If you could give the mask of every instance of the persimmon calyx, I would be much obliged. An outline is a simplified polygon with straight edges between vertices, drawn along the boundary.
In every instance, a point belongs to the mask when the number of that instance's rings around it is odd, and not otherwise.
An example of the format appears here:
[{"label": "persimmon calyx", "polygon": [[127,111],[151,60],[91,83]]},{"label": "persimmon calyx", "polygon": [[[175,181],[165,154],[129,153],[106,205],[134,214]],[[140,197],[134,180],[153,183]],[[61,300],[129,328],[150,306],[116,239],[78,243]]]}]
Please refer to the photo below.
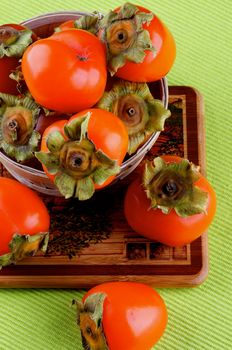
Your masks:
[{"label": "persimmon calyx", "polygon": [[24,52],[28,46],[32,43],[32,31],[27,29],[23,30],[17,30],[13,28],[6,26],[4,26],[0,28],[0,58],[5,57],[3,56],[20,58],[22,57]]},{"label": "persimmon calyx", "polygon": [[34,256],[39,251],[46,253],[47,248],[49,239],[49,232],[41,232],[35,235],[28,235],[14,234],[12,239],[9,244],[10,252],[1,256],[0,257],[0,268],[7,265],[14,264],[23,259],[27,257]]},{"label": "persimmon calyx", "polygon": [[107,296],[103,293],[96,293],[87,297],[83,304],[83,301],[73,300],[71,304],[76,305],[77,313],[77,323],[79,327],[81,332],[82,342],[83,348],[86,350],[109,350],[104,332],[103,325],[103,311],[104,301]]},{"label": "persimmon calyx", "polygon": [[116,161],[111,159],[103,152],[96,149],[94,144],[88,137],[88,123],[92,113],[88,113],[80,118],[73,119],[65,125],[64,129],[65,137],[60,131],[52,132],[47,139],[47,145],[49,152],[36,152],[36,157],[43,163],[50,174],[55,175],[55,183],[61,193],[66,198],[74,197],[80,200],[86,200],[92,197],[95,191],[94,184],[101,185],[110,177],[117,174],[120,170],[120,168]]},{"label": "persimmon calyx", "polygon": [[135,5],[129,3],[125,3],[118,12],[111,11],[101,20],[100,27],[101,28],[100,35],[101,40],[106,44],[108,63],[108,69],[113,76],[119,68],[123,67],[127,60],[137,63],[142,63],[146,55],[146,50],[149,50],[155,53],[155,48],[153,47],[149,32],[143,28],[143,24],[149,24],[154,16],[152,13],[141,12]]},{"label": "persimmon calyx", "polygon": [[11,71],[9,78],[15,81],[16,83],[17,90],[20,96],[21,95],[22,95],[33,98],[32,97],[26,85],[23,74],[21,69],[21,65],[18,65],[15,70]]},{"label": "persimmon calyx", "polygon": [[18,162],[22,162],[33,157],[34,157],[34,151],[38,150],[38,146],[41,136],[38,132],[34,130],[37,121],[40,113],[40,107],[31,98],[27,97],[22,98],[11,95],[0,93],[0,148],[9,156]]},{"label": "persimmon calyx", "polygon": [[146,162],[143,177],[143,184],[147,197],[151,202],[151,208],[156,209],[161,209],[163,213],[168,214],[173,208],[179,216],[184,217],[201,213],[206,213],[206,210],[208,202],[208,194],[193,184],[200,178],[199,168],[192,163],[185,159],[184,159],[179,163],[166,163],[161,157],[157,157],[151,162]]},{"label": "persimmon calyx", "polygon": [[162,101],[154,98],[151,93],[147,84],[145,83],[137,83],[126,81],[118,81],[109,92],[105,92],[97,107],[111,112],[120,118],[126,126],[129,138],[128,153],[130,155],[136,152],[139,147],[155,132],[160,131],[164,129],[165,120],[171,115],[170,111],[164,107]]},{"label": "persimmon calyx", "polygon": [[94,35],[98,33],[101,19],[102,19],[102,15],[100,14],[96,11],[97,12],[93,12],[93,14],[89,15],[85,15],[81,16],[76,20],[74,22],[74,28],[78,29],[82,29],[88,31]]}]

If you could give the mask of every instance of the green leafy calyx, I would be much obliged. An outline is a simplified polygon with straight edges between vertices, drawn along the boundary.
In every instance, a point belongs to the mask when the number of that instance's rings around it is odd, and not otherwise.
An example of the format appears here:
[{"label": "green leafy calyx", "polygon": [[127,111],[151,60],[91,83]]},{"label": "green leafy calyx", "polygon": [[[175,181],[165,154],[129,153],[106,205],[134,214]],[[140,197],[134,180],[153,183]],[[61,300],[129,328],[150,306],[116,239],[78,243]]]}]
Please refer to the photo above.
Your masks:
[{"label": "green leafy calyx", "polygon": [[30,256],[34,256],[39,250],[44,253],[46,252],[49,238],[49,232],[42,232],[35,235],[28,235],[14,234],[14,235],[9,245],[10,252],[4,255],[0,256],[0,268],[7,265],[14,264],[23,259]]},{"label": "green leafy calyx", "polygon": [[59,131],[53,132],[48,136],[47,141],[48,152],[36,152],[36,156],[45,166],[50,174],[55,175],[54,181],[60,192],[66,198],[74,197],[80,200],[87,200],[95,193],[95,184],[102,185],[109,177],[117,174],[120,169],[116,161],[111,159],[100,150],[96,150],[94,143],[88,138],[88,123],[92,113],[88,113],[82,117],[74,118],[66,124],[64,130],[65,136]]},{"label": "green leafy calyx", "polygon": [[106,339],[104,334],[103,323],[103,315],[104,303],[106,296],[104,293],[96,293],[87,297],[84,302],[76,300],[73,300],[73,304],[75,304],[77,309],[77,323],[80,329],[81,333],[83,348],[86,350],[109,350]]},{"label": "green leafy calyx", "polygon": [[35,152],[38,148],[38,146],[41,136],[38,132],[34,130],[37,121],[40,113],[40,107],[31,98],[27,97],[22,98],[11,95],[0,93],[0,148],[9,156],[18,162],[22,162],[33,157]]},{"label": "green leafy calyx", "polygon": [[123,67],[127,60],[137,63],[142,63],[146,55],[146,50],[150,50],[155,53],[155,49],[152,44],[149,32],[143,28],[143,24],[149,24],[152,20],[154,16],[152,13],[141,12],[135,5],[129,3],[125,3],[118,12],[110,11],[101,21],[101,27],[100,36],[102,41],[105,42],[107,48],[108,66],[111,75],[115,74],[119,68]]},{"label": "green leafy calyx", "polygon": [[81,16],[76,20],[74,22],[74,28],[78,29],[82,29],[88,31],[93,34],[95,35],[98,33],[100,24],[100,21],[102,17],[98,12],[94,12],[93,14],[89,15],[85,15]]},{"label": "green leafy calyx", "polygon": [[127,129],[129,137],[128,154],[130,155],[136,152],[139,147],[150,137],[152,133],[163,130],[165,121],[170,115],[170,111],[164,107],[162,101],[155,99],[150,92],[148,85],[144,83],[135,83],[127,81],[118,81],[109,92],[105,92],[102,98],[98,103],[98,107],[109,111],[118,116],[124,123]]},{"label": "green leafy calyx", "polygon": [[32,43],[32,31],[27,29],[23,30],[17,30],[8,26],[4,26],[0,28],[0,58],[5,57],[3,56],[20,58],[22,57],[24,52],[28,46]]},{"label": "green leafy calyx", "polygon": [[156,209],[161,209],[163,213],[168,214],[173,208],[179,216],[184,217],[206,212],[208,201],[208,194],[193,184],[200,178],[199,168],[185,159],[178,163],[174,162],[166,163],[162,158],[158,157],[151,162],[146,162],[143,177],[143,185],[147,196],[151,203],[151,208]]}]

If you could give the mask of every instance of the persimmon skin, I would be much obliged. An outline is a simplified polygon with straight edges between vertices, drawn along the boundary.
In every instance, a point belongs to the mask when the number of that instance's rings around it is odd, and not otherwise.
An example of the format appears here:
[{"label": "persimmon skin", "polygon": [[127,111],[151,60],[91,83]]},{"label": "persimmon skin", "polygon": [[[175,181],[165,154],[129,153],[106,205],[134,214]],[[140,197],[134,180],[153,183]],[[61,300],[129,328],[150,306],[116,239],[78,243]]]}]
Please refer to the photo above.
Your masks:
[{"label": "persimmon skin", "polygon": [[[213,220],[216,210],[216,195],[212,187],[205,177],[201,175],[195,183],[196,186],[208,193],[208,202],[206,210],[207,213],[202,213],[193,215],[186,217],[180,217],[173,208],[169,214],[165,214],[159,209],[154,209],[150,208],[150,201],[147,197],[141,182],[142,182],[140,177],[135,180],[130,185],[127,190],[124,202],[124,213],[129,225],[138,233],[155,241],[157,241],[170,246],[182,246],[195,240],[205,232]],[[163,159],[167,162],[180,162],[181,158],[174,156],[164,156]]]},{"label": "persimmon skin", "polygon": [[[166,76],[172,67],[174,63],[176,55],[176,46],[174,38],[172,34],[165,24],[154,14],[154,17],[149,25],[145,24],[143,26],[144,29],[148,30],[153,45],[155,49],[155,54],[147,49],[146,55],[142,63],[136,63],[128,61],[126,63],[123,67],[119,68],[115,75],[120,78],[131,81],[140,82],[147,82],[156,81]],[[136,7],[142,12],[150,13],[152,11],[140,6]],[[118,13],[119,8],[115,9]]]},{"label": "persimmon skin", "polygon": [[75,28],[74,25],[75,20],[69,20],[64,22],[59,25],[58,29],[61,31],[69,29]]},{"label": "persimmon skin", "polygon": [[81,117],[89,112],[91,113],[91,116],[88,127],[88,136],[90,140],[95,144],[96,149],[100,149],[110,158],[117,161],[120,166],[127,152],[128,144],[128,136],[127,131],[122,121],[112,113],[98,108],[93,108],[91,109],[85,110],[71,117],[70,121],[76,118]]},{"label": "persimmon skin", "polygon": [[[91,115],[88,125],[88,137],[93,143],[96,149],[102,151],[110,158],[117,161],[120,166],[127,152],[128,146],[128,134],[126,128],[121,120],[113,114],[105,110],[95,108],[91,108],[80,112],[72,116],[69,120],[70,121],[77,118],[81,118],[89,112]],[[64,128],[68,121],[66,120],[61,120],[54,123],[47,128],[44,133],[42,137],[41,146],[41,151],[48,152],[47,143],[47,139],[50,133],[57,131],[61,132],[65,139],[68,139],[64,132]],[[108,185],[114,180],[115,176],[111,176],[101,185],[94,184],[96,189],[100,189]],[[49,174],[45,166],[43,166],[44,171],[53,182],[56,176]]]},{"label": "persimmon skin", "polygon": [[95,293],[102,293],[106,294],[106,298],[104,302],[103,311],[103,329],[110,350],[150,350],[155,343],[160,339],[166,327],[168,318],[167,310],[163,300],[157,292],[147,285],[139,283],[125,282],[112,282],[99,285],[93,288],[84,296],[83,301],[89,296]]},{"label": "persimmon skin", "polygon": [[84,109],[89,108],[96,104],[103,94],[105,88],[107,76],[106,63],[106,55],[104,46],[97,37],[87,31],[76,29],[69,29],[54,34],[48,38],[39,40],[28,47],[23,56],[22,61],[22,71],[28,88],[36,102],[45,107],[51,110],[66,113],[76,113]]},{"label": "persimmon skin", "polygon": [[36,193],[24,185],[15,180],[7,178],[0,177],[0,223],[1,221],[0,230],[0,255],[9,253],[9,243],[15,233],[26,235],[33,235],[49,231],[50,219],[48,211],[44,203]]},{"label": "persimmon skin", "polygon": [[[17,89],[17,82],[9,77],[10,74],[20,65],[19,58],[15,57],[9,57],[5,56],[1,58],[0,59],[0,92],[14,95],[18,95],[19,93]],[[23,30],[27,29],[26,27],[18,24],[11,23],[9,24],[5,24],[0,26],[0,30],[3,27],[9,27],[20,31]],[[34,41],[37,39],[34,33],[32,34],[32,38]]]}]

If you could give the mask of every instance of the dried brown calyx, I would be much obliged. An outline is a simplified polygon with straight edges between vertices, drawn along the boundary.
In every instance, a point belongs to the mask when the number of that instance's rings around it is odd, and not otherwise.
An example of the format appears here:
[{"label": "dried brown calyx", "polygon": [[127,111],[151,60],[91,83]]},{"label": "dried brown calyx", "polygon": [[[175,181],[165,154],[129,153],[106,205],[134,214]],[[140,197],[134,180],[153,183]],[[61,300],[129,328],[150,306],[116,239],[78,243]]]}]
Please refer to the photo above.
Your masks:
[{"label": "dried brown calyx", "polygon": [[120,118],[126,126],[129,137],[128,154],[130,155],[136,152],[139,147],[150,137],[152,133],[163,130],[165,121],[171,114],[169,110],[164,107],[162,101],[155,99],[150,92],[148,85],[144,83],[134,83],[126,81],[118,81],[109,92],[105,92],[98,104],[99,108],[108,110]]},{"label": "dried brown calyx", "polygon": [[0,93],[0,148],[9,156],[18,162],[22,162],[31,158],[34,157],[34,151],[38,149],[38,146],[41,136],[38,132],[34,130],[38,118],[40,113],[40,107],[31,98],[27,97],[22,98],[11,95]]},{"label": "dried brown calyx", "polygon": [[17,30],[9,26],[1,26],[0,29],[0,58],[5,57],[3,56],[12,57],[16,57],[21,58],[23,54],[26,49],[32,42],[32,31],[27,29],[23,30]]},{"label": "dried brown calyx", "polygon": [[120,168],[116,162],[105,155],[101,150],[97,150],[94,144],[88,137],[88,125],[91,114],[90,112],[87,114],[72,120],[66,124],[64,130],[65,138],[60,131],[51,132],[47,139],[47,145],[49,152],[36,152],[36,156],[42,164],[44,164],[50,174],[55,176],[54,181],[61,194],[66,198],[74,197],[80,200],[87,200],[95,193],[95,184],[101,185],[111,176],[115,175],[119,172]]},{"label": "dried brown calyx", "polygon": [[106,296],[104,293],[96,293],[87,297],[85,301],[83,302],[77,300],[73,300],[72,304],[75,304],[77,309],[77,323],[80,328],[83,348],[86,350],[109,350],[106,339],[104,334],[103,325],[102,318],[103,320],[103,307]]},{"label": "dried brown calyx", "polygon": [[179,216],[185,217],[205,212],[207,207],[208,199],[208,194],[196,186],[195,183],[200,177],[199,168],[185,159],[178,163],[166,163],[162,158],[158,157],[151,162],[146,162],[143,178],[143,185],[147,196],[151,203],[151,208],[157,208],[161,209],[163,213],[168,214],[173,208]]},{"label": "dried brown calyx", "polygon": [[100,39],[105,43],[107,48],[108,64],[109,72],[113,75],[128,61],[139,63],[143,62],[146,54],[146,50],[156,51],[152,44],[149,32],[143,28],[143,24],[149,24],[154,16],[152,13],[141,12],[135,5],[129,3],[125,3],[118,12],[111,11],[101,20],[100,27]]}]

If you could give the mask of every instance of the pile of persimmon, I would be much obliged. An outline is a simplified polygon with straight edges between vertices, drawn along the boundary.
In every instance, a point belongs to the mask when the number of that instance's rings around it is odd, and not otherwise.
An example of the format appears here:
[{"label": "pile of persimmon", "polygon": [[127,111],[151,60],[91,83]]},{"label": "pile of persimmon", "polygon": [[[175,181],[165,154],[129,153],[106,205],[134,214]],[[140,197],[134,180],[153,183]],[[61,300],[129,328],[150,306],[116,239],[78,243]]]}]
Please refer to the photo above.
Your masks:
[{"label": "pile of persimmon", "polygon": [[22,26],[7,24],[0,27],[0,41],[1,45],[0,56],[0,149],[8,156],[17,162],[41,169],[41,163],[45,172],[54,183],[65,198],[74,197],[85,200],[91,197],[95,190],[107,186],[120,171],[120,167],[123,161],[137,152],[153,133],[164,128],[165,119],[170,116],[170,111],[164,107],[162,101],[153,97],[148,84],[165,76],[171,68],[175,59],[175,43],[172,35],[163,22],[149,10],[126,2],[126,4],[110,12],[103,17],[96,13],[82,16],[76,19],[60,24],[49,37],[39,38],[30,30]]},{"label": "pile of persimmon", "polygon": [[[102,189],[111,183],[120,171],[120,166],[126,158],[134,155],[153,133],[164,129],[165,120],[170,116],[170,111],[164,107],[162,101],[155,99],[149,88],[149,82],[157,81],[166,75],[173,65],[175,58],[175,42],[171,33],[162,21],[148,9],[128,3],[102,16],[98,13],[80,16],[75,20],[70,20],[60,24],[50,36],[40,39],[30,30],[21,25],[7,24],[0,27],[0,148],[6,155],[20,163],[24,163],[30,166],[40,166],[65,198],[75,197],[81,200],[89,200],[97,189]],[[204,232],[214,217],[216,202],[214,191],[197,167],[186,160],[157,158],[151,164],[147,163],[140,178],[129,186],[125,200],[125,216],[130,226],[140,234],[169,245],[181,245],[191,242]]]}]

